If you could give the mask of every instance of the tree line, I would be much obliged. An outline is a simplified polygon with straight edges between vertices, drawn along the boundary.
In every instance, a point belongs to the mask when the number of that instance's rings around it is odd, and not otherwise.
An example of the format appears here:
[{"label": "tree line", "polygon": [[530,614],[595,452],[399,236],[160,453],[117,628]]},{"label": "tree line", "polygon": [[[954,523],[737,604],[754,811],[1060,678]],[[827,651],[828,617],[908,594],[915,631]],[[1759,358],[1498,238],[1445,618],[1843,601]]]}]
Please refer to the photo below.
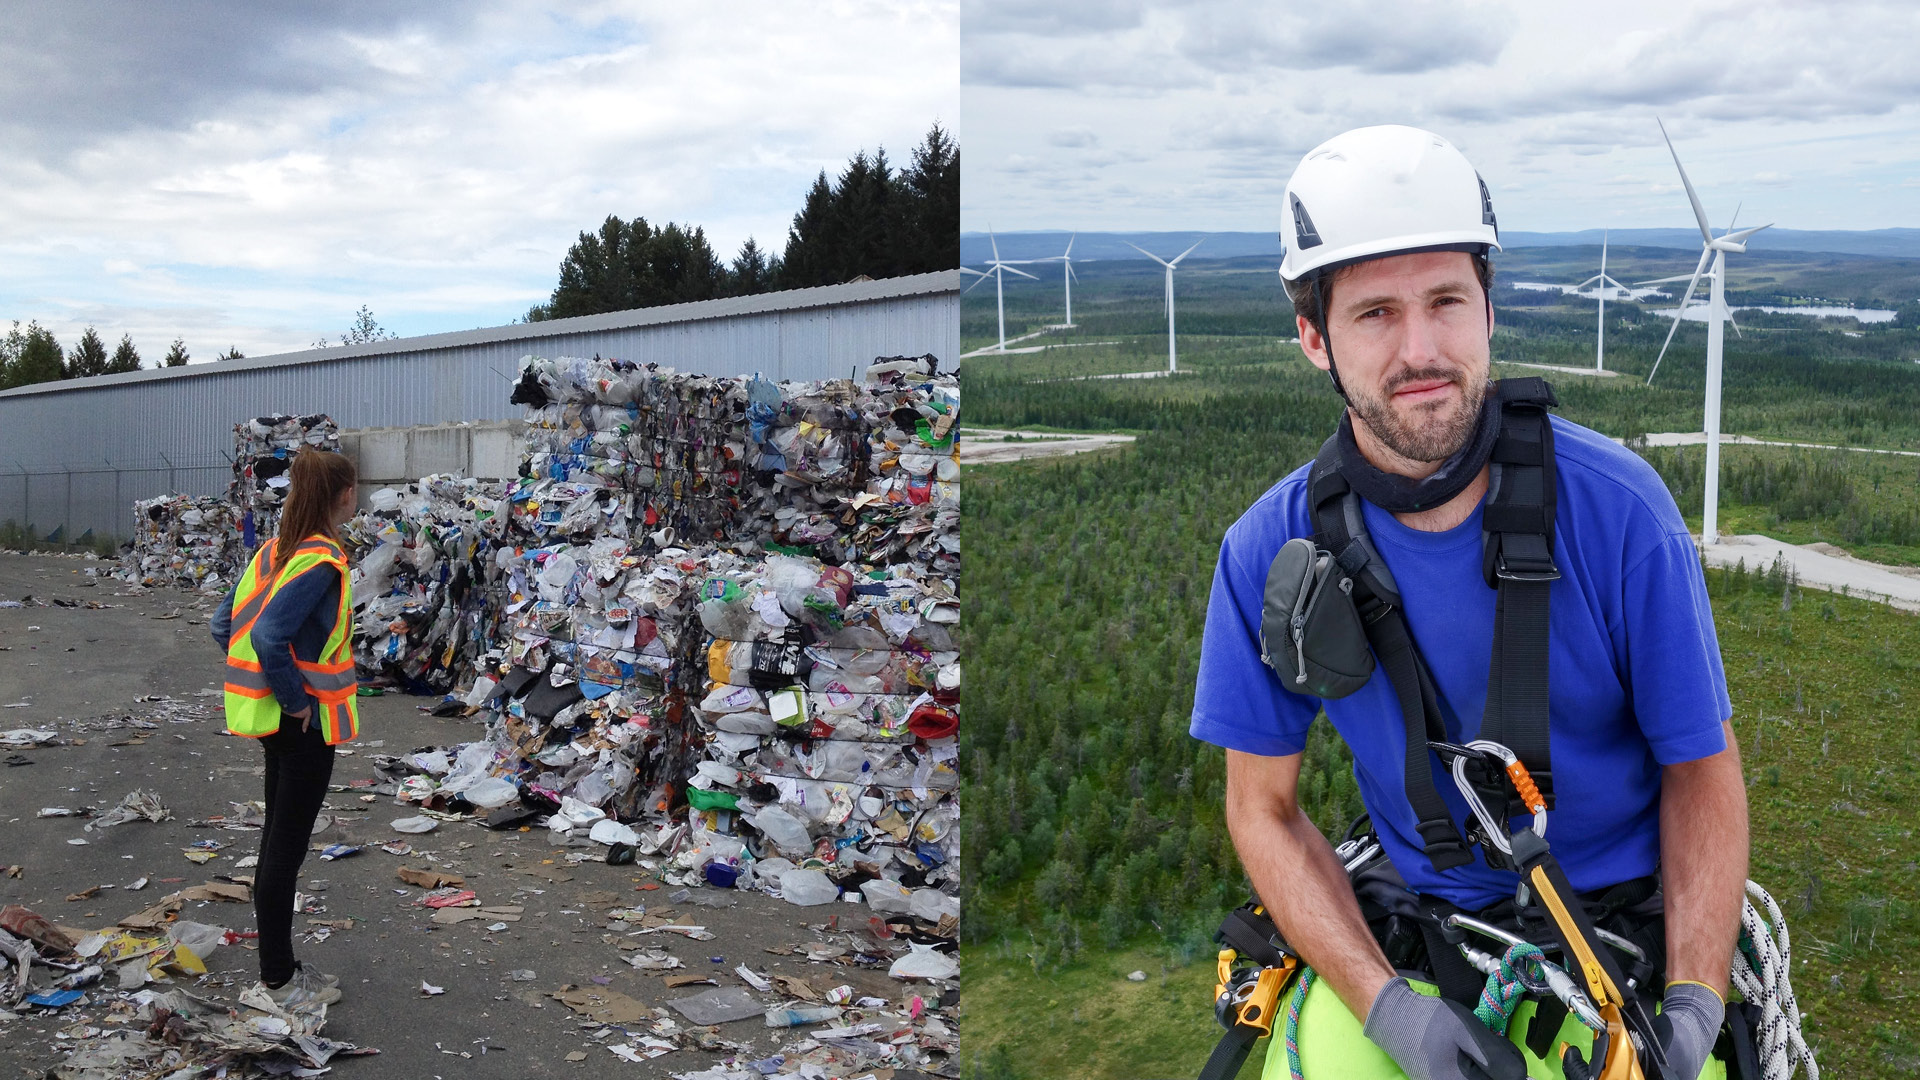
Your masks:
[{"label": "tree line", "polygon": [[[64,350],[52,332],[33,321],[24,328],[15,319],[11,329],[0,342],[0,390],[43,382],[135,371],[143,367],[141,355],[128,334],[110,354],[96,329],[89,326],[71,348]],[[183,366],[189,361],[189,355],[182,340],[176,337],[159,366]]]},{"label": "tree line", "polygon": [[959,146],[937,122],[912,152],[908,166],[896,170],[884,150],[856,153],[836,179],[821,170],[792,221],[783,251],[776,255],[749,238],[730,262],[714,252],[701,227],[670,222],[656,226],[640,216],[627,221],[610,214],[595,232],[581,232],[560,265],[558,282],[549,300],[528,310],[529,322],[839,283],[864,277],[878,279],[954,268],[959,265]]}]

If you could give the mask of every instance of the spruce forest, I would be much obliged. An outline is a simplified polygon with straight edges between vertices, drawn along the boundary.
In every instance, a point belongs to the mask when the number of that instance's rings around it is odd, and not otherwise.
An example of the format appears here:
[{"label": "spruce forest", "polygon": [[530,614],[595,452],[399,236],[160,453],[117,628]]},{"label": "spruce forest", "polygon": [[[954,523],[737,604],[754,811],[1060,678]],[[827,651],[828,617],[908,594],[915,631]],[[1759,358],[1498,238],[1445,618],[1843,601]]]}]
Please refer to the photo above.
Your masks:
[{"label": "spruce forest", "polygon": [[[1213,929],[1249,893],[1223,822],[1224,752],[1187,736],[1204,611],[1222,532],[1263,491],[1314,454],[1339,416],[1338,397],[1291,343],[1293,317],[1270,265],[1234,260],[1184,265],[1177,283],[1181,375],[1167,379],[1088,378],[1167,367],[1159,267],[1144,263],[1083,263],[1074,292],[1075,327],[1018,343],[1054,346],[1033,354],[971,357],[962,364],[970,423],[992,429],[1129,432],[1137,441],[1093,455],[968,468],[969,612],[962,629],[974,679],[964,740],[967,826],[964,943],[985,979],[970,985],[970,1071],[983,1077],[1172,1075],[1195,1072],[1217,1032],[1209,1005]],[[1801,588],[1777,566],[1707,573],[1751,791],[1754,876],[1787,905],[1797,952],[1812,961],[1794,982],[1835,1075],[1896,1075],[1894,1062],[1920,1060],[1899,1019],[1920,987],[1901,955],[1920,943],[1914,819],[1920,621],[1880,604]],[[1804,304],[1809,296],[1898,311],[1891,322],[1741,312],[1742,335],[1728,334],[1723,431],[1837,449],[1731,446],[1723,449],[1722,530],[1833,544],[1875,561],[1920,567],[1920,456],[1863,453],[1846,448],[1920,449],[1920,263],[1886,260],[1781,254],[1753,262],[1734,302]],[[1544,375],[1557,388],[1562,416],[1629,442],[1654,465],[1697,530],[1705,448],[1645,446],[1642,435],[1702,430],[1704,325],[1684,322],[1651,389],[1645,379],[1670,323],[1658,302],[1608,304],[1607,378],[1518,367],[1521,362],[1594,367],[1594,301],[1513,288],[1511,281],[1580,281],[1584,248],[1514,251],[1498,260],[1496,375]],[[1116,1015],[1040,1058],[1002,1052],[1045,1036],[1061,1010],[1095,1015],[1110,957],[1145,958],[1165,992],[1149,1017]],[[1336,837],[1361,810],[1347,750],[1320,720],[1301,769],[1302,804],[1323,832]],[[1009,338],[1061,321],[1058,278],[1007,287]],[[996,339],[992,281],[965,297],[962,344],[976,350]],[[1679,253],[1614,248],[1622,281],[1669,272]],[[1043,1017],[1001,1006],[1043,993],[1061,1005]]]}]

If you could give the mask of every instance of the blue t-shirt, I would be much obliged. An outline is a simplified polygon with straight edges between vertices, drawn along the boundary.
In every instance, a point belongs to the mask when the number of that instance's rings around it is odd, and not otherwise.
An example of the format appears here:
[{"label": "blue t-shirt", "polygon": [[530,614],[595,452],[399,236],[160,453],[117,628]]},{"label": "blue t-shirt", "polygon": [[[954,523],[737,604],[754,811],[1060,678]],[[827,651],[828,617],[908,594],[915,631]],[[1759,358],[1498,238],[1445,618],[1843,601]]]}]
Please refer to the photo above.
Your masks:
[{"label": "blue t-shirt", "polygon": [[[1660,767],[1710,756],[1725,749],[1722,723],[1732,713],[1704,581],[1691,537],[1660,478],[1641,458],[1599,434],[1554,416],[1558,490],[1554,558],[1562,577],[1550,586],[1549,725],[1555,798],[1545,836],[1576,890],[1597,889],[1654,872],[1659,862],[1658,820]],[[1260,658],[1259,634],[1265,578],[1277,551],[1288,539],[1312,535],[1304,465],[1270,489],[1227,531],[1209,600],[1190,734],[1200,740],[1256,755],[1300,754],[1320,707],[1353,752],[1358,788],[1386,853],[1412,889],[1476,910],[1514,894],[1516,875],[1490,869],[1476,848],[1473,864],[1438,873],[1424,855],[1404,787],[1404,721],[1389,680],[1381,668],[1357,694],[1327,702],[1288,691]],[[1435,533],[1413,530],[1370,503],[1363,503],[1367,527],[1401,590],[1409,627],[1433,673],[1449,739],[1460,743],[1477,735],[1485,707],[1496,595],[1482,580],[1481,509],[1452,530]],[[1463,832],[1469,813],[1451,778],[1435,759],[1434,782]]]}]

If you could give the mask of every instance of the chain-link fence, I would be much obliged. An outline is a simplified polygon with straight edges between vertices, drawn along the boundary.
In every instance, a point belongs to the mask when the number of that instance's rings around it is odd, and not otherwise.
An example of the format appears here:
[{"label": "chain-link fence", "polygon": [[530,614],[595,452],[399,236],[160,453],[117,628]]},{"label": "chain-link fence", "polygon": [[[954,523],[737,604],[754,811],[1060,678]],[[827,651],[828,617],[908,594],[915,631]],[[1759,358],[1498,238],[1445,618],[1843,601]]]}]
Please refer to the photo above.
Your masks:
[{"label": "chain-link fence", "polygon": [[133,532],[132,502],[175,492],[198,496],[216,496],[225,492],[232,476],[231,459],[173,462],[162,455],[160,463],[129,467],[111,465],[50,468],[0,464],[0,528],[8,535],[34,544],[107,545],[125,541]]}]

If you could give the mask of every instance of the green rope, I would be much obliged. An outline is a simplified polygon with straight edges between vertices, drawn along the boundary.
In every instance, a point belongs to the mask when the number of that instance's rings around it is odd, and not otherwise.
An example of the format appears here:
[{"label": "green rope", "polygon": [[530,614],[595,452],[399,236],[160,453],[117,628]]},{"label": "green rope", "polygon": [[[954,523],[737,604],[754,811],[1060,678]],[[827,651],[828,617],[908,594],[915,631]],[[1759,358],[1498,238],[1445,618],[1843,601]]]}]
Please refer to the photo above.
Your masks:
[{"label": "green rope", "polygon": [[1542,951],[1536,946],[1526,942],[1519,942],[1510,947],[1500,961],[1498,971],[1489,975],[1473,1014],[1495,1034],[1505,1035],[1513,1013],[1526,992],[1519,974],[1523,967],[1530,966],[1536,979],[1543,979],[1538,965],[1544,958]]},{"label": "green rope", "polygon": [[1300,1013],[1309,989],[1316,976],[1312,968],[1303,966],[1289,1001],[1284,1031],[1284,1044],[1290,1072],[1290,1080],[1304,1080],[1298,1046],[1298,1033]]}]

